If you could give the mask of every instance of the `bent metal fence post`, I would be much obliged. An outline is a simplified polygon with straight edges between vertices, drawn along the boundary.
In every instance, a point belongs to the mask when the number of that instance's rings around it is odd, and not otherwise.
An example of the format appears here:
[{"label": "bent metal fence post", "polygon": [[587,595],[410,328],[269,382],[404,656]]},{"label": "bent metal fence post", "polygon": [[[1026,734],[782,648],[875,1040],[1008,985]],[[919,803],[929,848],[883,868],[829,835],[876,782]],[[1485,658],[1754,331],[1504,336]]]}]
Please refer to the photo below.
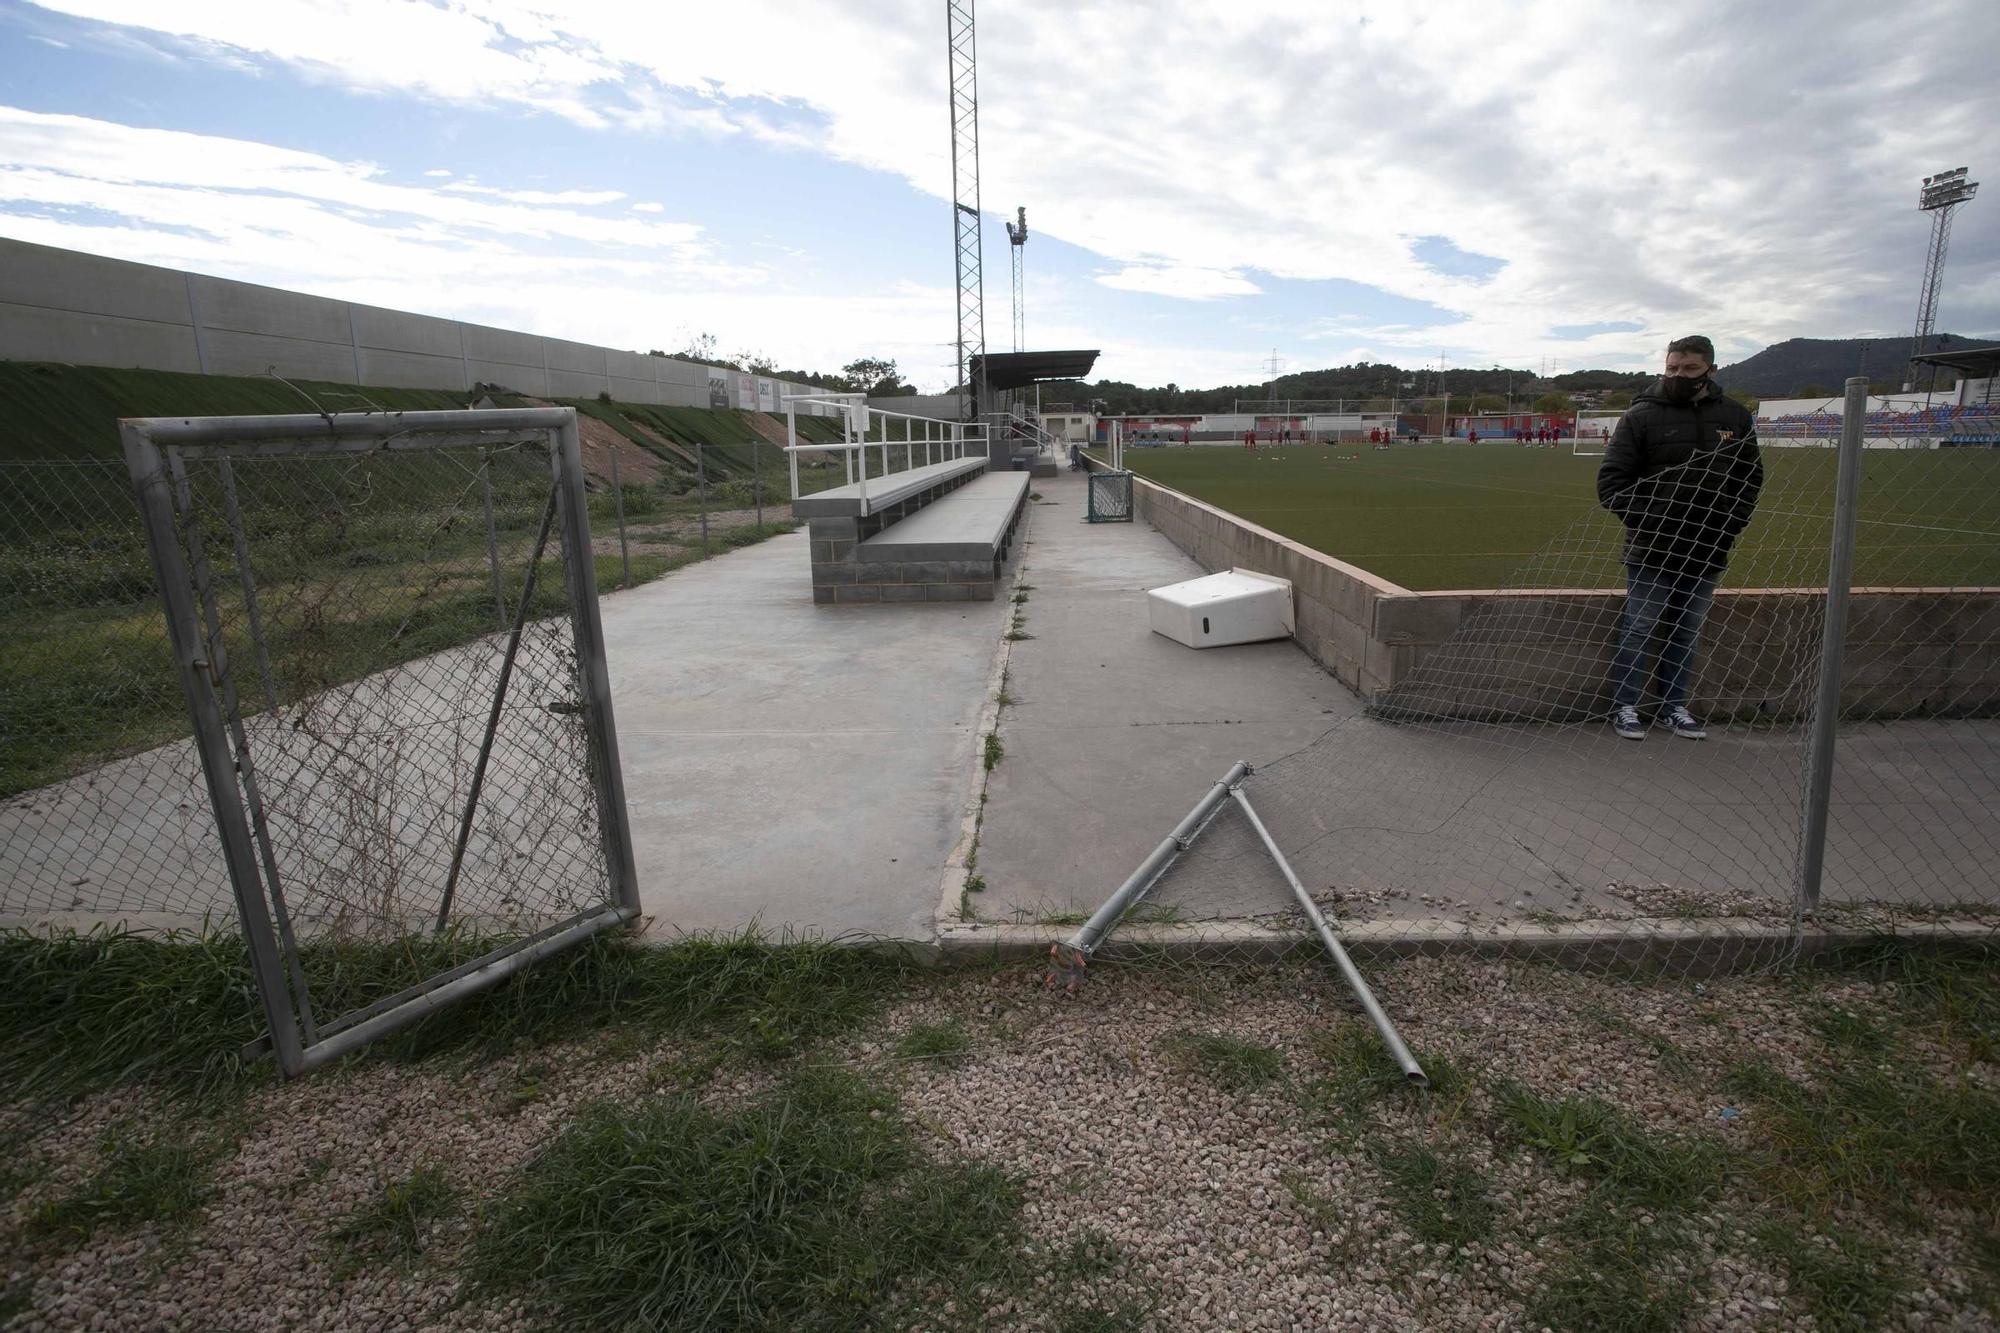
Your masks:
[{"label": "bent metal fence post", "polygon": [[[313,1069],[595,933],[634,921],[640,908],[612,711],[575,413],[570,409],[500,409],[445,412],[130,420],[121,423],[128,468],[138,493],[179,680],[277,1061],[288,1075]],[[390,994],[316,992],[310,954],[319,940],[406,937],[428,929],[483,942],[469,957]]]}]

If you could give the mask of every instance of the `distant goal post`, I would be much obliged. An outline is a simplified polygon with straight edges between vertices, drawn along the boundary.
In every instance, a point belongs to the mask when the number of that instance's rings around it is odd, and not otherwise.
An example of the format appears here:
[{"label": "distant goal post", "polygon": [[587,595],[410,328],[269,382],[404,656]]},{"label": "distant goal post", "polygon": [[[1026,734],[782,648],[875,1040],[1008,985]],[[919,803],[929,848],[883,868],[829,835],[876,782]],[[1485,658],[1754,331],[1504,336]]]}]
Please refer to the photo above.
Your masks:
[{"label": "distant goal post", "polygon": [[1623,415],[1622,411],[1610,412],[1579,412],[1572,434],[1572,452],[1575,457],[1595,457],[1604,455],[1611,434]]}]

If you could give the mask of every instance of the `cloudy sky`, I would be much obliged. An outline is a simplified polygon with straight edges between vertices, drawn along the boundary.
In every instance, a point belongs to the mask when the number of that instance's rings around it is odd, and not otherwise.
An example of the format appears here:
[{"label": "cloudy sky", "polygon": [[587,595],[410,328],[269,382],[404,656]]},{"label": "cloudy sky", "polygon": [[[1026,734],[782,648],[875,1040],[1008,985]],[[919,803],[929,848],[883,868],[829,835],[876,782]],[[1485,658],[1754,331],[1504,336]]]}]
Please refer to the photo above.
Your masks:
[{"label": "cloudy sky", "polygon": [[[1991,74],[2000,10],[1991,0],[1796,3],[1251,0],[987,0],[978,41],[989,346],[1010,347],[1008,256],[1002,219],[1028,207],[1028,345],[1102,348],[1101,376],[1190,387],[1261,380],[1273,351],[1290,370],[1376,359],[1411,364],[1636,368],[1681,331],[1709,331],[1727,361],[1789,336],[1908,335],[1929,226],[1913,205],[1920,176],[1964,164],[1986,174],[2000,94]],[[678,349],[699,333],[797,369],[831,369],[859,355],[891,355],[924,388],[951,381],[954,314],[944,7],[938,0],[666,0],[438,0],[0,0],[0,235],[373,303],[636,349]],[[1939,327],[1968,334],[2000,331],[2000,183],[1958,215]]]}]

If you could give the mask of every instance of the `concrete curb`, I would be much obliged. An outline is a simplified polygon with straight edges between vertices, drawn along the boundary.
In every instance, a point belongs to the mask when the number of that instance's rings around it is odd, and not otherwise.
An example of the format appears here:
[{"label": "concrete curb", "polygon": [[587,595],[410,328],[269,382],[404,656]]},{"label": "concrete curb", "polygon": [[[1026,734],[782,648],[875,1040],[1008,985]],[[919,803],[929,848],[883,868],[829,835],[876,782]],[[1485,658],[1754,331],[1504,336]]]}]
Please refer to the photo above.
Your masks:
[{"label": "concrete curb", "polygon": [[[1014,619],[1012,597],[1028,565],[1026,552],[1032,541],[1035,501],[1028,497],[1020,529],[1020,554],[1004,586],[1004,599],[1009,609],[1003,617],[1002,628],[976,727],[971,760],[971,779],[961,811],[959,835],[945,860],[934,923],[940,945],[945,928],[962,924],[961,905],[976,864],[975,858],[990,772],[983,764],[986,738],[998,734],[1000,703],[1015,641],[1009,638]],[[1031,482],[1028,494],[1035,493]]]},{"label": "concrete curb", "polygon": [[[1900,926],[1812,928],[1795,938],[1786,926],[1744,922],[1708,922],[1663,918],[1528,925],[1501,934],[1441,918],[1407,918],[1339,925],[1343,946],[1366,959],[1434,956],[1539,959],[1576,967],[1673,968],[1679,974],[1705,976],[1751,969],[1883,939],[1939,947],[1994,936],[1990,921],[1947,920]],[[1204,922],[1131,924],[1117,929],[1095,956],[1110,959],[1139,956],[1193,963],[1272,961],[1303,948],[1318,951],[1318,940],[1305,928],[1256,920],[1218,919]],[[946,963],[1039,958],[1073,933],[1073,926],[967,922],[940,922],[938,943]]]}]

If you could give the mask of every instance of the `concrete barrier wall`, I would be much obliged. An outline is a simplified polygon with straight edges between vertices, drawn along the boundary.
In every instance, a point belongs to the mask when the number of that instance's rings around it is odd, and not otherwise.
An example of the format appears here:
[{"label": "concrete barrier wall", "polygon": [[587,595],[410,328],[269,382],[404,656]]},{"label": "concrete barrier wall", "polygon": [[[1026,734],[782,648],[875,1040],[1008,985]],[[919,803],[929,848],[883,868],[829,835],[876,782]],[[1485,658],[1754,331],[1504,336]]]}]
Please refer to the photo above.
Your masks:
[{"label": "concrete barrier wall", "polygon": [[[1623,599],[1622,591],[1408,590],[1190,496],[1135,476],[1135,512],[1209,571],[1238,567],[1287,578],[1295,588],[1295,639],[1315,661],[1370,702],[1447,716],[1575,719],[1608,710],[1607,686]],[[1841,706],[1850,716],[1991,715],[2000,710],[2000,589],[1857,588],[1851,599]],[[1704,633],[1691,704],[1711,716],[1790,718],[1807,706],[1820,643],[1822,594],[1805,588],[1719,591]]]},{"label": "concrete barrier wall", "polygon": [[[371,306],[0,238],[0,358],[211,374],[280,376],[389,387],[465,390],[484,383],[539,397],[593,397],[602,392],[622,402],[709,408],[711,367],[692,362]],[[814,392],[811,386],[778,380],[779,393]],[[830,415],[820,404],[804,404],[801,411]]]},{"label": "concrete barrier wall", "polygon": [[952,421],[961,420],[962,404],[959,395],[952,394],[936,395],[912,395],[868,398],[868,406],[872,409]]}]

